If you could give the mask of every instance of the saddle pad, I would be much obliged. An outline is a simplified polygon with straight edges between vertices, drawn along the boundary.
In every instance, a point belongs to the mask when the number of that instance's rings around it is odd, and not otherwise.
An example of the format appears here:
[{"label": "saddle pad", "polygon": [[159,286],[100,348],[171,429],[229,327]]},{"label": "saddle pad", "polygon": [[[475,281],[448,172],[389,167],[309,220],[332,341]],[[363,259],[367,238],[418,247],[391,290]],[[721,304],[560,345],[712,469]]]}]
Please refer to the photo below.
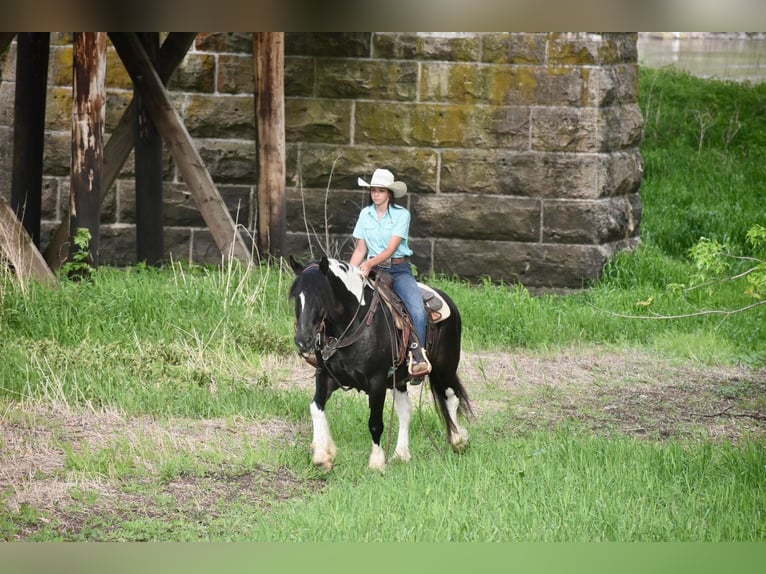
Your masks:
[{"label": "saddle pad", "polygon": [[418,283],[425,305],[429,312],[434,323],[442,321],[446,319],[450,316],[450,309],[445,300],[432,288],[422,283]]}]

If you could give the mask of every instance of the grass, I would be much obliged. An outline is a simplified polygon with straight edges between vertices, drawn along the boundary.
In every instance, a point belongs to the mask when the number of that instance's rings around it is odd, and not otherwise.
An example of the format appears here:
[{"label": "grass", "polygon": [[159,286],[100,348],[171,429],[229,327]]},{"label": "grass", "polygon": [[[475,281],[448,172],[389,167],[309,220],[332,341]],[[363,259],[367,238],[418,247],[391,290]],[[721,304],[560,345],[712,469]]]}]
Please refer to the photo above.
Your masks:
[{"label": "grass", "polygon": [[[464,316],[464,350],[547,356],[565,351],[596,363],[584,350],[607,349],[656,359],[655,370],[620,373],[602,365],[603,373],[578,389],[573,372],[532,381],[526,394],[510,394],[509,373],[481,373],[468,387],[483,411],[469,425],[473,446],[460,457],[434,449],[430,436],[445,450],[437,414],[425,406],[413,419],[411,463],[391,463],[383,477],[369,471],[366,396],[340,392],[331,398],[331,426],[339,449],[336,469],[326,475],[313,468],[308,460],[310,371],[301,385],[287,386],[282,362],[294,354],[292,308],[286,297],[292,273],[270,266],[210,268],[174,264],[164,268],[99,269],[88,281],[65,282],[56,290],[16,283],[12,274],[0,272],[0,463],[18,479],[4,482],[0,497],[0,540],[511,541],[763,541],[766,537],[764,475],[766,452],[760,427],[743,425],[733,440],[711,437],[691,411],[736,413],[756,425],[762,416],[766,346],[764,306],[742,313],[662,319],[709,309],[735,309],[751,301],[737,281],[689,291],[697,272],[687,253],[701,235],[727,242],[746,255],[745,231],[754,223],[764,224],[765,87],[701,80],[669,70],[641,70],[640,103],[645,114],[642,246],[615,258],[587,290],[569,295],[532,295],[521,286],[469,283],[445,276],[428,279],[452,295]],[[692,420],[684,432],[640,436],[627,432],[633,417],[661,429]],[[662,383],[674,392],[674,411],[640,410]],[[620,392],[626,397],[624,422],[608,418]],[[709,379],[687,373],[710,373],[727,366],[733,374]],[[695,403],[685,403],[683,393],[696,393]]]}]

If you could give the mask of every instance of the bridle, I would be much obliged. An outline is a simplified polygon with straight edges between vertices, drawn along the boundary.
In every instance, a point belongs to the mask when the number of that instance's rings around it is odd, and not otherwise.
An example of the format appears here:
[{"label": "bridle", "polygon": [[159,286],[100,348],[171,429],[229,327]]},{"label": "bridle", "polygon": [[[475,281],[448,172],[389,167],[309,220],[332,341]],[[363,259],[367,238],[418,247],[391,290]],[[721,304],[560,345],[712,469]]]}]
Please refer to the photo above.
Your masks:
[{"label": "bridle", "polygon": [[[364,328],[372,324],[373,317],[380,303],[380,296],[377,290],[373,288],[373,296],[363,320],[358,323],[353,331],[352,330],[363,306],[359,301],[353,316],[342,332],[339,337],[331,337],[326,335],[327,311],[323,311],[322,318],[314,335],[314,350],[319,352],[323,361],[327,361],[339,350],[350,346],[356,342],[362,335]],[[317,367],[316,359],[312,356],[299,353],[311,366]],[[304,272],[313,267],[318,267],[315,262],[304,268]]]}]

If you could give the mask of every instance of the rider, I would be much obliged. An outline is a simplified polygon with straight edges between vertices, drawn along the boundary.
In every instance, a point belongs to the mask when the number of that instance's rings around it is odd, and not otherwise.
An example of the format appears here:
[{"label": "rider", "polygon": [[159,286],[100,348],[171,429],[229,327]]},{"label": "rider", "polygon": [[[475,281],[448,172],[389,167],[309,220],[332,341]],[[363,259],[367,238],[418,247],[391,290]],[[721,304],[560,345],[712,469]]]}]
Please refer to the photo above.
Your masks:
[{"label": "rider", "polygon": [[387,270],[393,277],[393,287],[406,306],[414,326],[416,337],[410,345],[410,362],[409,369],[416,385],[432,370],[424,349],[427,318],[421,293],[413,274],[409,257],[414,253],[408,245],[409,228],[411,217],[410,212],[403,206],[397,204],[396,200],[403,198],[408,189],[404,182],[396,181],[392,172],[386,169],[375,169],[369,184],[360,177],[357,184],[370,188],[370,202],[360,213],[352,235],[357,241],[349,264],[358,266],[364,276],[368,276],[371,270],[377,268]]}]

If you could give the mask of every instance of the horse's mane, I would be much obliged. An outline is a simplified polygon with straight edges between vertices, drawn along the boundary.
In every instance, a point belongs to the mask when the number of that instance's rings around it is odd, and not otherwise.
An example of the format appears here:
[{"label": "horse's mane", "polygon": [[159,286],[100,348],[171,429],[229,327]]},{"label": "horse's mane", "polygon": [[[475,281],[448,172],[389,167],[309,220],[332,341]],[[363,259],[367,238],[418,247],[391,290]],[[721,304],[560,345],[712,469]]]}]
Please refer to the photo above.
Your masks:
[{"label": "horse's mane", "polygon": [[354,292],[357,287],[364,285],[362,276],[347,264],[336,260],[329,260],[329,266],[327,274],[323,273],[319,263],[311,263],[297,276],[292,285],[289,294],[291,298],[297,297],[299,293],[304,293],[306,297],[316,299],[318,303],[327,313],[330,319],[340,320],[342,311],[342,304],[335,295],[330,281],[332,276],[343,284],[348,291],[357,298],[361,298],[361,290],[358,294]]}]

